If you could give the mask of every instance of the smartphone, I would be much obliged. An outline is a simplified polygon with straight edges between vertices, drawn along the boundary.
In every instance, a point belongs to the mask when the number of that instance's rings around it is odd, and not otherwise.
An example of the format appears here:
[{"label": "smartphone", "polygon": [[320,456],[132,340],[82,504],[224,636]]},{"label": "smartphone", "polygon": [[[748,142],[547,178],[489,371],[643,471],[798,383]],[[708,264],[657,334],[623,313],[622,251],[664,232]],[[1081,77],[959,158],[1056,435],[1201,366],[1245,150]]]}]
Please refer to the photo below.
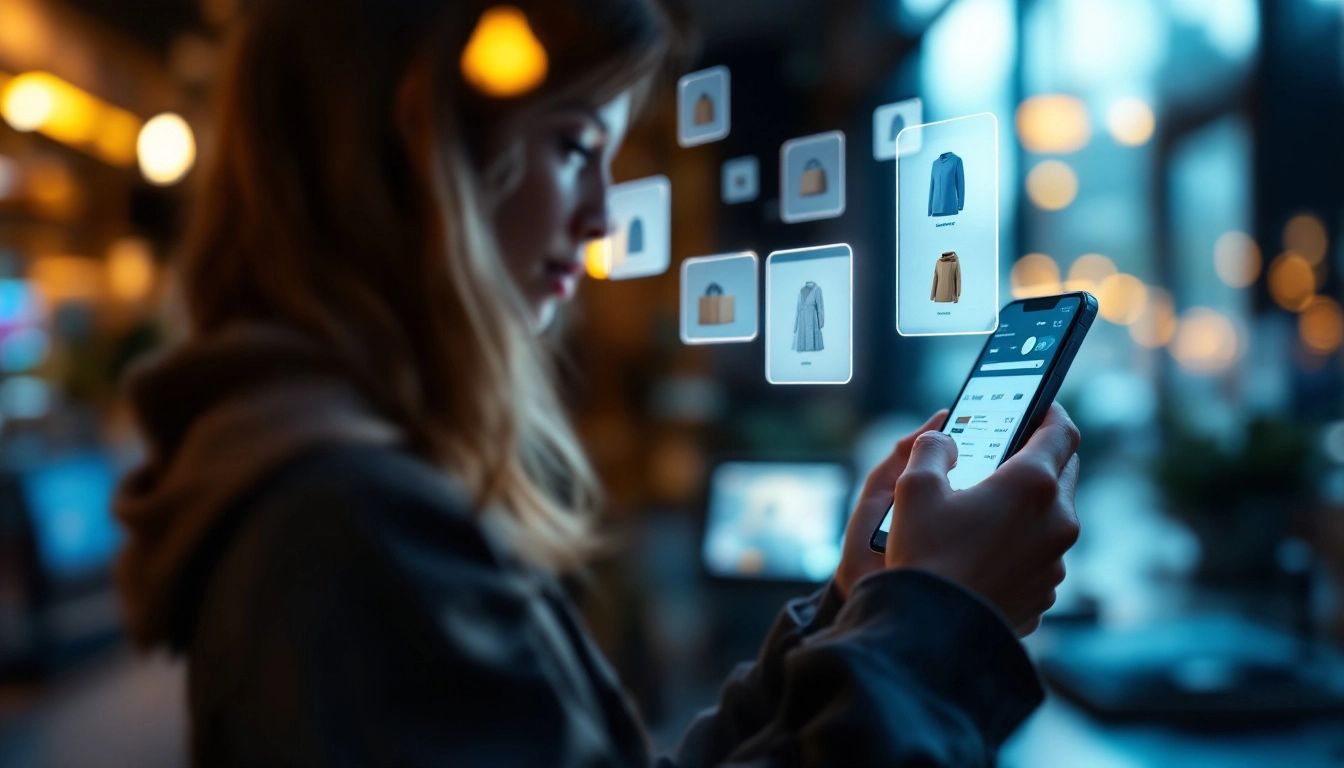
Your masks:
[{"label": "smartphone", "polygon": [[[1087,292],[1073,292],[1060,295],[1020,300],[1010,303],[1000,311],[998,328],[987,341],[940,430],[952,436],[958,448],[958,461],[947,476],[953,490],[964,490],[989,476],[1001,463],[1018,451],[1043,420],[1098,310],[1098,300]],[[872,550],[884,552],[892,515],[891,509],[869,539]]]}]

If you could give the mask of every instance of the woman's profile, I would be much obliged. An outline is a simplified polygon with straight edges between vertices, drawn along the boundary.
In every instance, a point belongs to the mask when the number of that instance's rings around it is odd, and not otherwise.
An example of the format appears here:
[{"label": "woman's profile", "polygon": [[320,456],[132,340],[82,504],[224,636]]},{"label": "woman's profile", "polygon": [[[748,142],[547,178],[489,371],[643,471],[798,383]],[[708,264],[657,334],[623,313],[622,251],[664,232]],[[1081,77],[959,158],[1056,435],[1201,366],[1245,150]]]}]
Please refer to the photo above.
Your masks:
[{"label": "woman's profile", "polygon": [[[140,646],[167,646],[187,659],[192,761],[197,765],[785,765],[983,765],[1042,695],[1017,636],[1034,630],[1064,574],[1060,558],[1076,538],[1077,430],[1057,407],[1023,450],[979,486],[955,493],[946,485],[956,446],[935,430],[942,413],[901,442],[869,477],[846,534],[842,563],[825,590],[784,606],[757,659],[725,681],[719,702],[691,723],[676,752],[655,759],[638,715],[558,584],[560,576],[581,569],[594,550],[598,485],[556,394],[541,335],[578,288],[584,244],[607,233],[610,165],[666,56],[669,34],[662,10],[647,0],[514,0],[547,55],[546,78],[526,94],[488,96],[463,78],[459,57],[488,4],[469,0],[268,0],[251,4],[232,44],[210,158],[180,272],[188,338],[136,372],[128,387],[149,451],[120,489],[116,511],[131,534],[118,568],[130,630]],[[894,500],[896,510],[885,557],[868,550],[868,537]]]}]

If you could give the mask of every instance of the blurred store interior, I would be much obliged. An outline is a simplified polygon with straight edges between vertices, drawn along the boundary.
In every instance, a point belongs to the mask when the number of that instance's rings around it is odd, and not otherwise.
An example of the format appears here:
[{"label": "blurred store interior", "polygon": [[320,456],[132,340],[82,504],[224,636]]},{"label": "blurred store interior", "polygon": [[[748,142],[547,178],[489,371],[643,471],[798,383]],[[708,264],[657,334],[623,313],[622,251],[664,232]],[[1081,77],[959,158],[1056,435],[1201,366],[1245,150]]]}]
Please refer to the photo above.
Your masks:
[{"label": "blurred store interior", "polygon": [[[623,544],[599,565],[583,601],[592,629],[635,694],[659,744],[668,745],[734,662],[748,658],[780,602],[822,580],[854,486],[903,434],[953,398],[985,337],[902,338],[895,329],[894,163],[872,159],[875,108],[919,96],[927,122],[989,111],[999,119],[1001,300],[1085,288],[1100,297],[1101,315],[1059,396],[1084,432],[1078,508],[1083,527],[1058,604],[1028,644],[1050,684],[1050,699],[1006,745],[1004,765],[1344,765],[1344,228],[1344,1],[1314,0],[687,0],[700,40],[690,70],[721,64],[732,70],[733,130],[722,142],[679,148],[674,83],[664,83],[615,164],[617,181],[664,173],[672,185],[672,269],[654,278],[586,281],[560,340],[575,417],[609,494],[608,520]],[[182,333],[169,288],[198,152],[209,146],[211,91],[238,0],[0,0],[0,765],[179,765],[184,755],[182,671],[168,658],[136,658],[121,635],[110,567],[122,537],[107,507],[118,477],[139,455],[117,382],[132,361]],[[844,386],[773,387],[763,376],[763,342],[689,347],[678,338],[679,262],[689,256],[842,242],[854,248],[854,378]],[[802,569],[773,571],[767,557],[709,569],[713,527],[744,522],[711,519],[712,480],[745,461],[807,465],[809,488],[839,510],[830,526],[806,520],[792,533],[824,546]],[[779,218],[779,147],[786,139],[832,130],[845,132],[848,205],[841,217],[787,225]],[[760,198],[731,206],[719,201],[721,163],[746,154],[759,158]]]}]

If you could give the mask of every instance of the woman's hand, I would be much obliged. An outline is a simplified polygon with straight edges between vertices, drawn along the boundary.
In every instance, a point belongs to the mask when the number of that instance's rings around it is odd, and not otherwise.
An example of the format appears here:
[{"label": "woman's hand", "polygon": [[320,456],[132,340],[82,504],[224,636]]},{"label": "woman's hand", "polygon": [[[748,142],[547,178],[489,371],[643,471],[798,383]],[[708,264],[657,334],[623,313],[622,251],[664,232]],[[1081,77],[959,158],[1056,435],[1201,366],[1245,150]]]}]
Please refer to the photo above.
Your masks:
[{"label": "woman's hand", "polygon": [[[977,486],[953,492],[946,475],[956,462],[957,447],[950,437],[935,431],[922,431],[904,453],[901,446],[870,476],[863,498],[855,512],[846,535],[844,560],[852,555],[851,541],[861,538],[863,546],[885,512],[876,497],[892,466],[901,468],[894,485],[895,506],[883,567],[921,569],[959,583],[995,605],[1021,636],[1039,627],[1040,617],[1055,601],[1055,587],[1065,578],[1062,556],[1077,539],[1079,528],[1073,505],[1078,471],[1079,432],[1062,407],[1056,404],[1022,449]],[[837,583],[845,596],[854,581],[843,582],[837,570]]]},{"label": "woman's hand", "polygon": [[935,413],[917,430],[898,441],[893,452],[869,473],[845,533],[841,560],[833,579],[843,598],[847,598],[853,585],[864,576],[885,568],[883,555],[872,550],[870,546],[871,536],[893,503],[893,491],[898,479],[904,471],[917,437],[927,431],[938,430],[947,417],[948,411],[944,409]]}]

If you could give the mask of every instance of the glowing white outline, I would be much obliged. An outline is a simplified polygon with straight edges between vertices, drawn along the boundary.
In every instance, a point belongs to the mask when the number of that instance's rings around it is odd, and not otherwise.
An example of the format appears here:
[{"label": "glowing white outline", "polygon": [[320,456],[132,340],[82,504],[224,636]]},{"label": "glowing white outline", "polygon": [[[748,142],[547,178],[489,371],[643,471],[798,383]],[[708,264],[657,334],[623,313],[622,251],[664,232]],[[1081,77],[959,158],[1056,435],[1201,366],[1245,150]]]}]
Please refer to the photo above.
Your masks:
[{"label": "glowing white outline", "polygon": [[[824,245],[773,251],[767,257],[765,263],[765,315],[766,320],[765,345],[765,377],[768,383],[778,386],[795,385],[845,385],[853,380],[854,316],[854,257],[852,247],[847,243],[833,243]],[[846,250],[849,267],[849,335],[848,371],[844,380],[832,381],[776,381],[771,376],[770,312],[771,292],[771,262],[776,256],[838,248],[842,247]]]},{"label": "glowing white outline", "polygon": [[[797,223],[838,217],[844,214],[847,202],[845,166],[846,162],[846,137],[842,130],[833,130],[787,140],[780,145],[780,218],[785,223]],[[788,213],[788,202],[787,155],[797,145],[802,144],[819,143],[834,136],[839,138],[838,174],[839,178],[838,207],[833,211],[812,211],[800,215]]]},{"label": "glowing white outline", "polygon": [[[658,212],[661,217],[664,213],[667,224],[667,238],[665,260],[661,267],[653,271],[644,271],[634,270],[630,273],[617,274],[617,267],[612,254],[612,262],[605,280],[616,281],[656,276],[666,273],[671,265],[671,183],[667,176],[659,174],[631,180],[614,185],[608,189],[608,206],[612,195],[639,189],[644,186],[658,186],[665,211]],[[626,260],[623,264],[628,263],[629,255],[624,254]]]},{"label": "glowing white outline", "polygon": [[759,256],[753,251],[742,251],[687,258],[683,260],[681,267],[680,324],[680,338],[685,345],[699,345],[753,342],[760,334],[760,313],[761,305],[758,292],[756,310],[752,332],[749,336],[737,337],[692,337],[687,334],[691,312],[686,301],[687,275],[689,266],[694,264],[750,258],[753,265],[753,274],[752,289],[757,292],[760,264]]},{"label": "glowing white outline", "polygon": [[[722,140],[728,136],[731,130],[731,72],[726,65],[718,65],[683,75],[678,79],[677,102],[677,134],[678,144],[683,148],[697,146]],[[723,113],[723,127],[721,132],[709,133],[688,138],[682,132],[682,119],[683,95],[688,86],[700,80],[719,75],[721,73],[723,77],[723,97],[725,109]]]},{"label": "glowing white outline", "polygon": [[[895,322],[898,335],[905,337],[959,336],[991,335],[998,330],[1001,295],[1000,288],[1001,275],[1000,184],[1001,180],[999,156],[999,127],[997,117],[993,112],[980,112],[904,128],[897,136],[897,149],[895,181],[896,187],[895,242],[896,279],[895,294]],[[906,333],[901,326],[901,305],[900,282],[901,267],[900,214],[900,136],[910,130],[921,130],[932,126],[986,116],[991,118],[994,128],[994,139],[993,143],[995,180],[994,191],[994,262],[995,268],[993,312],[993,327],[987,330],[914,333]],[[924,141],[921,135],[921,148]]]}]

